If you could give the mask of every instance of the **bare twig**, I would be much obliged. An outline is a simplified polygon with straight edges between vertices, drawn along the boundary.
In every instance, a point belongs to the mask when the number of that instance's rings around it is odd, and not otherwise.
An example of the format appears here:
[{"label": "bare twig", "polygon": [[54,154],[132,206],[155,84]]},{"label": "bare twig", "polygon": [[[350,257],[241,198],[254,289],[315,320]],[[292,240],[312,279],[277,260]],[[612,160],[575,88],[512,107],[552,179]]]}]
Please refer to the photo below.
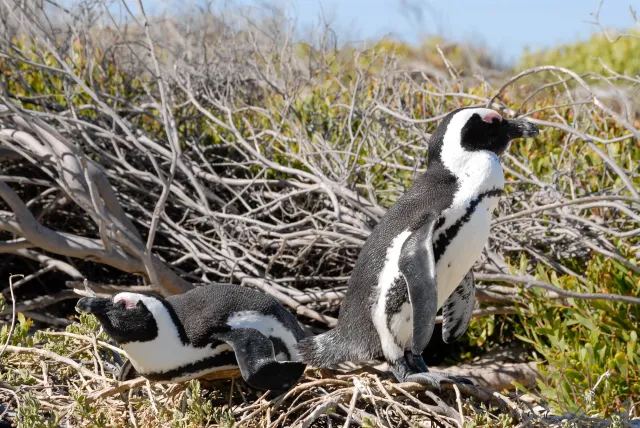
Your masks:
[{"label": "bare twig", "polygon": [[15,325],[16,313],[16,303],[14,294],[13,289],[13,279],[17,277],[23,278],[25,276],[20,274],[16,275],[11,274],[9,278],[9,287],[10,295],[12,302],[12,308],[11,313],[12,317],[7,339],[0,353],[0,358],[4,353],[8,346],[11,341]]}]

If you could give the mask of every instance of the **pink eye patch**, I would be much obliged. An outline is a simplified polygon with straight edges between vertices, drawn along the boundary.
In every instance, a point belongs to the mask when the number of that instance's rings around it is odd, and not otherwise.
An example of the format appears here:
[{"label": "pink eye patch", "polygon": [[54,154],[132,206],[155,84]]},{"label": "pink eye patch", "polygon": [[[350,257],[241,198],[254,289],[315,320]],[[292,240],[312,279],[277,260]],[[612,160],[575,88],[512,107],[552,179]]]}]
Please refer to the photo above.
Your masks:
[{"label": "pink eye patch", "polygon": [[493,123],[494,119],[497,119],[498,121],[502,121],[502,117],[499,114],[494,112],[490,112],[482,117],[482,120],[490,124]]},{"label": "pink eye patch", "polygon": [[137,306],[137,302],[132,299],[125,296],[116,296],[114,299],[114,303],[117,303],[124,300],[125,306],[128,309],[132,309],[136,307]]}]

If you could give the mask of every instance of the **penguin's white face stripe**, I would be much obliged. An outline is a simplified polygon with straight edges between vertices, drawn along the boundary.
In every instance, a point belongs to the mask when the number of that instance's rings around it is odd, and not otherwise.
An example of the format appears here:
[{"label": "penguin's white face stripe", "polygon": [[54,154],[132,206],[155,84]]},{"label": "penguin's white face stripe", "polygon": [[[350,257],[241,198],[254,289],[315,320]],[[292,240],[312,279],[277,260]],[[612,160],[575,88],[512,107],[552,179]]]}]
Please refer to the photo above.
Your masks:
[{"label": "penguin's white face stripe", "polygon": [[129,342],[122,345],[123,349],[127,354],[136,370],[141,374],[154,373],[161,373],[203,360],[208,357],[212,357],[226,351],[232,351],[231,345],[223,344],[214,347],[197,348],[190,344],[184,345],[181,340],[178,330],[169,312],[162,302],[152,297],[131,293],[120,293],[113,299],[124,300],[127,305],[135,302],[134,306],[141,300],[153,316],[157,324],[158,334],[154,340],[143,342]]},{"label": "penguin's white face stripe", "polygon": [[[296,346],[297,341],[293,333],[289,330],[279,321],[275,317],[255,311],[246,310],[233,313],[227,320],[227,324],[233,328],[251,328],[260,331],[264,336],[278,338],[282,340],[291,356],[291,361],[299,361],[300,357]],[[281,358],[285,356],[281,355],[282,356],[275,356]]]},{"label": "penguin's white face stripe", "polygon": [[502,120],[501,116],[493,110],[484,108],[474,108],[461,110],[453,116],[448,125],[444,137],[441,152],[441,159],[446,168],[450,171],[457,177],[462,177],[470,165],[474,163],[476,155],[486,154],[490,154],[497,159],[497,157],[494,153],[487,151],[467,151],[462,145],[461,136],[462,130],[468,121],[474,114],[478,114],[484,121],[490,123],[495,119]]},{"label": "penguin's white face stripe", "polygon": [[378,297],[376,302],[372,308],[372,320],[380,338],[383,352],[386,358],[390,361],[394,361],[404,355],[404,350],[397,345],[393,334],[389,329],[387,322],[386,305],[388,293],[394,282],[401,274],[398,265],[402,247],[405,241],[412,233],[408,231],[404,231],[397,236],[392,242],[390,247],[388,248],[384,267],[380,274],[378,281]]},{"label": "penguin's white face stripe", "polygon": [[[443,164],[451,171],[458,181],[458,187],[451,206],[441,214],[445,221],[439,230],[441,233],[457,221],[462,216],[473,199],[482,193],[494,189],[502,189],[504,185],[504,177],[501,165],[497,156],[492,152],[484,150],[474,151],[467,151],[460,145],[460,136],[462,128],[473,114],[478,114],[484,118],[491,118],[497,114],[494,110],[477,108],[463,110],[455,114],[448,125],[444,138],[441,155]],[[484,202],[475,211],[482,209],[493,211],[497,202],[497,198],[490,198],[490,201]],[[438,237],[436,232],[435,240]]]}]

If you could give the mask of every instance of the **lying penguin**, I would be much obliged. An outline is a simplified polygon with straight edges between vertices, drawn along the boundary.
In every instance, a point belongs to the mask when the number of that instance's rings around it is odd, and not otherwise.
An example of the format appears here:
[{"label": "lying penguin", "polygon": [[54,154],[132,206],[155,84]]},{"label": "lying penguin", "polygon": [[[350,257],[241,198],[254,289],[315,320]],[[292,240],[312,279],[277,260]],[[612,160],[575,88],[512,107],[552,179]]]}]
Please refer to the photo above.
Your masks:
[{"label": "lying penguin", "polygon": [[79,310],[95,315],[105,330],[125,351],[131,364],[139,374],[150,380],[164,383],[179,382],[239,368],[242,377],[251,386],[257,389],[280,391],[287,390],[299,380],[306,366],[301,360],[295,344],[306,336],[296,319],[276,300],[260,292],[232,284],[210,284],[193,289],[183,294],[163,298],[158,296],[126,292],[119,293],[112,298],[86,297],[80,299],[76,306]]}]

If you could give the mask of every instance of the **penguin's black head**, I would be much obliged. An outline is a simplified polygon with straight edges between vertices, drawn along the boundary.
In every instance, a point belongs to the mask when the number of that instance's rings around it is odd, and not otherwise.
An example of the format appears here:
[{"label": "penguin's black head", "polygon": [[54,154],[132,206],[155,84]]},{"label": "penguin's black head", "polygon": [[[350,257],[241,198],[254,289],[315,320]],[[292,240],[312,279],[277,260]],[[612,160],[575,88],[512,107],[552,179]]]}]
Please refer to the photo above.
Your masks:
[{"label": "penguin's black head", "polygon": [[158,334],[158,327],[152,310],[155,303],[160,303],[155,296],[148,296],[136,293],[119,293],[112,298],[90,297],[82,297],[75,306],[81,311],[95,315],[107,333],[120,345],[131,342],[143,342],[150,341],[156,338]]},{"label": "penguin's black head", "polygon": [[533,137],[538,135],[539,131],[536,125],[523,120],[511,120],[505,119],[495,111],[488,109],[470,109],[467,111],[462,110],[468,117],[461,130],[460,135],[460,143],[463,148],[468,151],[487,150],[500,155],[505,151],[510,141],[516,138],[527,137]]},{"label": "penguin's black head", "polygon": [[[447,157],[458,157],[468,153],[480,151],[489,151],[499,156],[506,150],[510,141],[517,138],[535,137],[540,132],[535,124],[522,120],[511,120],[503,118],[498,112],[485,108],[462,108],[449,113],[437,127],[429,142],[429,151],[446,164]],[[432,159],[431,153],[428,158]]]}]

